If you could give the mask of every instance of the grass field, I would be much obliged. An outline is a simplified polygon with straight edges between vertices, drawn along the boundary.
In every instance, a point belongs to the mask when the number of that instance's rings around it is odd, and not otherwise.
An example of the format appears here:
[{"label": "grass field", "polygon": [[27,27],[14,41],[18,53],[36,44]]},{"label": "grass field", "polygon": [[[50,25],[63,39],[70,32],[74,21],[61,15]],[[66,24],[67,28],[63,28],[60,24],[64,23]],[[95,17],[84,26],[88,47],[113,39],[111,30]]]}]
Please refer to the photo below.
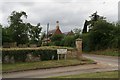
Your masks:
[{"label": "grass field", "polygon": [[25,70],[40,69],[50,68],[57,67],[67,66],[74,65],[78,65],[89,64],[94,63],[94,61],[89,59],[84,60],[80,59],[82,60],[74,59],[68,59],[66,60],[58,60],[60,61],[56,60],[45,61],[33,62],[24,62],[20,63],[8,64],[3,64],[2,67],[2,71],[5,72],[20,71]]},{"label": "grass field", "polygon": [[93,73],[89,73],[79,74],[75,75],[63,76],[53,77],[56,78],[118,78],[118,71],[113,71],[111,72],[101,72]]}]

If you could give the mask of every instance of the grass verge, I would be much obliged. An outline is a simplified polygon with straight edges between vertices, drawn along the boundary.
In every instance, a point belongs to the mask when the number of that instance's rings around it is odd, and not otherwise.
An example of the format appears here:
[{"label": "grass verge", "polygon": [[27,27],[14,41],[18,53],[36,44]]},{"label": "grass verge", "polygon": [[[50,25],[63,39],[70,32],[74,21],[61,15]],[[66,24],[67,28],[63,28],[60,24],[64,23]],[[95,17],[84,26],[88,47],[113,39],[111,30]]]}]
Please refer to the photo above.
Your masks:
[{"label": "grass verge", "polygon": [[25,62],[27,63],[23,62],[21,63],[7,64],[3,64],[2,67],[2,72],[4,73],[8,72],[23,71],[28,70],[43,69],[51,68],[60,67],[69,66],[80,65],[87,64],[91,64],[96,63],[92,60],[88,59],[79,59],[81,60],[75,59],[68,59],[66,60],[58,60],[60,61],[56,60],[43,61],[35,62]]},{"label": "grass verge", "polygon": [[109,49],[108,49],[106,50],[102,50],[89,52],[85,52],[83,53],[92,54],[102,55],[111,56],[120,56],[120,50],[112,49],[113,50]]},{"label": "grass verge", "polygon": [[118,71],[113,71],[109,72],[103,72],[89,73],[79,74],[75,75],[63,76],[53,77],[56,78],[118,78]]}]

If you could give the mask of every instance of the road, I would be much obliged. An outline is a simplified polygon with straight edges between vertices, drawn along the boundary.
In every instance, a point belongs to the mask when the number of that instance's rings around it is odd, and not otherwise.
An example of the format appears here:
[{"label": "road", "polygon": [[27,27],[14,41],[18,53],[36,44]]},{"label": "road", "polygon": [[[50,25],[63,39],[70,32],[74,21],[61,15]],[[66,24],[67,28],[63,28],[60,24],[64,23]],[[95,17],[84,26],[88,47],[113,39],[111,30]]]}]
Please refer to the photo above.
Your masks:
[{"label": "road", "polygon": [[116,57],[105,56],[97,55],[84,54],[83,56],[94,60],[98,63],[97,64],[81,65],[76,66],[62,67],[49,69],[35,70],[27,71],[19,72],[9,73],[5,73],[3,74],[3,78],[44,78],[51,77],[60,76],[71,75],[76,74],[87,73],[96,72],[107,71],[118,70],[118,58]]}]

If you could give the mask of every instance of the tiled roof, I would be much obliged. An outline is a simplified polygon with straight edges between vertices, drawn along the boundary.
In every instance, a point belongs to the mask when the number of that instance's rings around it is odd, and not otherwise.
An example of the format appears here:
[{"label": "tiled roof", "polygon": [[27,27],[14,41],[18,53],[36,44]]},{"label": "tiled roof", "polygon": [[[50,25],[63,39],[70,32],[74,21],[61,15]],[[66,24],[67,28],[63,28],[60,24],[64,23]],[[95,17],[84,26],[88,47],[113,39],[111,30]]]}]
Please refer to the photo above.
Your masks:
[{"label": "tiled roof", "polygon": [[73,31],[71,31],[67,32],[63,33],[63,34],[68,35],[73,35],[74,34]]},{"label": "tiled roof", "polygon": [[53,29],[53,30],[48,31],[48,34],[54,34],[56,30],[57,29]]}]

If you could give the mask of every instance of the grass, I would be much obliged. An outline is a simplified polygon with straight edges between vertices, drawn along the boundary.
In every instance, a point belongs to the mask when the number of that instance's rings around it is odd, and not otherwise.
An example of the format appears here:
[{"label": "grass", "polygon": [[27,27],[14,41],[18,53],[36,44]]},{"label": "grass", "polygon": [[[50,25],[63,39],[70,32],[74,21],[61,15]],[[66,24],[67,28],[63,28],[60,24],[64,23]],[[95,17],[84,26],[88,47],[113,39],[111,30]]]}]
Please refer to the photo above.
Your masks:
[{"label": "grass", "polygon": [[42,69],[51,68],[57,67],[68,66],[76,65],[89,64],[94,63],[95,62],[89,59],[84,60],[72,59],[68,59],[66,60],[58,60],[60,61],[56,60],[43,61],[35,62],[25,62],[10,64],[3,64],[2,67],[2,71],[5,72],[22,71],[25,70]]},{"label": "grass", "polygon": [[112,50],[114,49],[110,50],[112,49],[108,49],[106,50],[102,50],[89,52],[85,52],[83,53],[92,54],[102,55],[111,56],[120,56],[120,51],[118,50]]},{"label": "grass", "polygon": [[87,73],[74,75],[65,76],[53,77],[56,78],[118,78],[118,71],[113,71],[109,72],[101,72],[91,73]]}]

